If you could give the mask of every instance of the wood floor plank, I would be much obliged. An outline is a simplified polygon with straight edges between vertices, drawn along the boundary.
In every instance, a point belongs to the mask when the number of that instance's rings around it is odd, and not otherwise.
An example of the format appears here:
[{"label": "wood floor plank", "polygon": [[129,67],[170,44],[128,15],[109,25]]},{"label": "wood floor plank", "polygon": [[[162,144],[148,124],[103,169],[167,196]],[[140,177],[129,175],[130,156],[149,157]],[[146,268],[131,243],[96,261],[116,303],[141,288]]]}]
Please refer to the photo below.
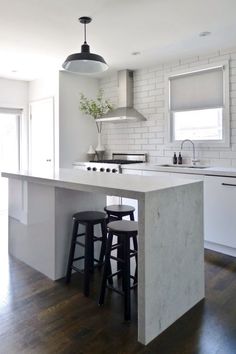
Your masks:
[{"label": "wood floor plank", "polygon": [[91,298],[83,297],[83,289],[82,274],[73,275],[71,284],[66,285],[63,280],[54,282],[21,262],[13,258],[9,258],[9,265],[5,267],[9,273],[0,273],[1,280],[0,301],[0,354],[143,354],[236,354],[236,262],[235,258],[206,250],[205,255],[206,290],[206,299],[197,305],[146,347],[137,342],[137,320],[136,305],[137,299],[134,291],[132,295],[132,323],[124,323],[122,299],[118,294],[109,293],[104,306],[100,308],[97,303],[101,277],[101,273],[96,272],[91,284]]}]

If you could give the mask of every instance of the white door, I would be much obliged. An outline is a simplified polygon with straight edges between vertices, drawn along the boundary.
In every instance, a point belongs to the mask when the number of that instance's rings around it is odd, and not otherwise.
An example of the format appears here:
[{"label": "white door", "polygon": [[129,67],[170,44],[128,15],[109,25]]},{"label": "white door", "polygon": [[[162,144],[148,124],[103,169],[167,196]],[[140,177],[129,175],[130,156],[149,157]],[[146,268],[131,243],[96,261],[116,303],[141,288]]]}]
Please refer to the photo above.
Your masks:
[{"label": "white door", "polygon": [[41,99],[43,100],[35,101],[30,103],[30,164],[30,168],[35,171],[53,170],[54,166],[54,102],[53,98]]}]

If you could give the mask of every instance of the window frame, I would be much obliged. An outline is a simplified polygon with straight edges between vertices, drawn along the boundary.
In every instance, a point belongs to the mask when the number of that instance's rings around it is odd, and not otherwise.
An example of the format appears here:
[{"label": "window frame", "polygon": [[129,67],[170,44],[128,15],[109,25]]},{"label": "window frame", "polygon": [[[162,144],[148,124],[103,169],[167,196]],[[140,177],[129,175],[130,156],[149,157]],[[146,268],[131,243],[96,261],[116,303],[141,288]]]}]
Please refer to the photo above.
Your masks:
[{"label": "window frame", "polygon": [[[180,140],[173,140],[173,133],[174,121],[173,112],[170,108],[170,82],[171,78],[188,74],[192,74],[203,71],[216,68],[223,67],[223,83],[224,105],[222,108],[222,140],[194,140],[195,145],[200,148],[219,147],[230,147],[230,124],[229,95],[229,61],[227,60],[225,61],[215,62],[210,64],[198,66],[193,67],[186,70],[182,70],[174,71],[168,73],[165,78],[166,94],[167,97],[166,102],[166,115],[167,119],[166,134],[166,143],[171,147],[178,147],[181,142]],[[206,107],[202,107],[201,109],[206,109]],[[191,111],[191,109],[188,110]]]},{"label": "window frame", "polygon": [[15,116],[17,120],[17,136],[18,154],[18,169],[21,169],[22,167],[22,125],[23,116],[24,112],[23,108],[13,108],[0,106],[0,113],[7,114],[15,115]]}]

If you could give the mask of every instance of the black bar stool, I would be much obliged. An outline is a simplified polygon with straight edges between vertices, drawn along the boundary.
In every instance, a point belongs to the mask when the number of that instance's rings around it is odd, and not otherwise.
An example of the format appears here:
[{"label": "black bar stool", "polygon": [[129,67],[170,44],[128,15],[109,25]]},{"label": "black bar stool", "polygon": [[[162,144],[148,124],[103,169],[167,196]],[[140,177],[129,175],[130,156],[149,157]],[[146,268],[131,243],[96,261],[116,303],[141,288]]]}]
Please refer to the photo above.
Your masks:
[{"label": "black bar stool", "polygon": [[[71,244],[68,263],[66,277],[66,282],[70,283],[72,270],[79,272],[84,274],[84,295],[89,297],[89,288],[90,272],[94,272],[94,262],[96,262],[100,268],[103,264],[103,261],[105,253],[106,244],[107,236],[106,219],[106,215],[104,212],[92,211],[87,211],[83,212],[79,212],[73,215],[72,219],[73,221],[73,227]],[[99,260],[94,258],[94,242],[101,241],[101,248]],[[85,250],[84,255],[79,257],[74,257],[76,245],[82,246]],[[101,228],[102,236],[100,237],[94,235],[94,225],[100,224]],[[84,259],[84,270],[82,270],[77,267],[72,263]],[[78,233],[80,224],[85,226],[85,232],[81,233]],[[84,243],[78,241],[77,239],[84,236],[85,238]]]},{"label": "black bar stool", "polygon": [[[134,276],[131,275],[130,268],[130,259],[135,256],[136,260],[136,269],[137,271],[137,243],[138,223],[134,221],[119,220],[119,221],[110,222],[107,226],[109,231],[108,236],[106,248],[105,261],[101,286],[100,296],[99,301],[99,305],[103,305],[104,303],[106,288],[109,288],[115,291],[124,296],[124,320],[131,320],[131,311],[130,290],[137,286],[137,280],[136,271]],[[122,291],[112,285],[110,280],[120,273],[122,277]],[[112,273],[110,265],[110,261],[112,259],[118,261],[123,266],[114,273]],[[119,248],[123,248],[122,257],[124,258],[115,257],[111,255],[112,251]],[[130,249],[130,239],[133,238],[134,244],[134,249]],[[113,240],[113,236],[118,236],[118,243],[112,244]],[[132,286],[129,283],[131,279],[135,280]]]},{"label": "black bar stool", "polygon": [[130,220],[134,221],[134,214],[135,208],[131,206],[127,205],[118,204],[116,205],[110,205],[105,207],[104,209],[106,212],[108,216],[107,222],[109,223],[109,222],[117,220],[122,220],[123,217],[128,216],[130,217]]}]

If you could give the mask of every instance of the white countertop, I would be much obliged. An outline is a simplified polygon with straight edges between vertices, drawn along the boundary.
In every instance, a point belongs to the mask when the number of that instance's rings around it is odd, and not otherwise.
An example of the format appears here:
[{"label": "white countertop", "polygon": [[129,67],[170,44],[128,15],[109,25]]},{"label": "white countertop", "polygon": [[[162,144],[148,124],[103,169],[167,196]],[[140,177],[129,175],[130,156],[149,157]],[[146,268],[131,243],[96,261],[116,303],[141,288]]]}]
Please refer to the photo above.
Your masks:
[{"label": "white countertop", "polygon": [[236,168],[218,167],[214,167],[198,168],[196,167],[192,168],[188,166],[190,165],[175,166],[168,166],[168,167],[155,164],[145,163],[139,163],[137,164],[132,164],[122,165],[122,169],[137,170],[155,171],[160,172],[178,173],[191,174],[207,175],[212,176],[236,177]]},{"label": "white countertop", "polygon": [[[74,169],[60,169],[56,172],[46,171],[42,172],[18,171],[1,172],[3,177],[25,180],[31,182],[39,183],[62,188],[66,188],[76,190],[88,191],[101,193],[109,195],[125,196],[136,199],[147,193],[154,191],[171,188],[192,183],[200,183],[195,181],[186,179],[181,179],[181,177],[176,177],[176,179],[165,177],[142,176],[136,175],[114,174],[82,171]],[[145,167],[143,163],[141,167]]]}]

